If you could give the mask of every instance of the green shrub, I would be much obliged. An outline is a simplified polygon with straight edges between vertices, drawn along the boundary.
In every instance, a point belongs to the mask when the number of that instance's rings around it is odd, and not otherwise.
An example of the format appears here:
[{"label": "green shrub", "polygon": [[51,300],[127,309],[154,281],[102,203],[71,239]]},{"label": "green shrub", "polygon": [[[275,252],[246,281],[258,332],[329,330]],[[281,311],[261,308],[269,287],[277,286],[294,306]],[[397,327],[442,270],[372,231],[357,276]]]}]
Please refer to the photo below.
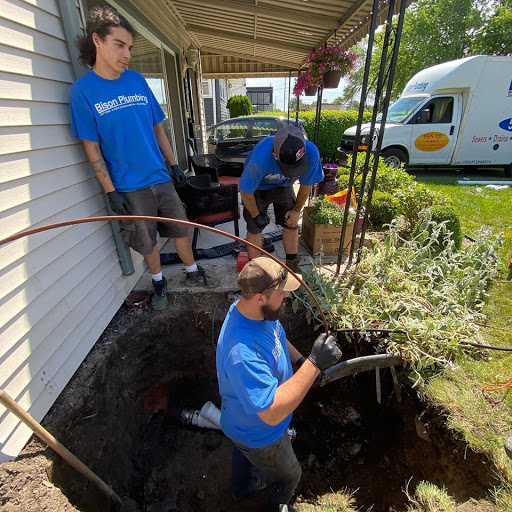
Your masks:
[{"label": "green shrub", "polygon": [[228,99],[227,103],[227,107],[229,110],[231,118],[250,115],[253,113],[253,107],[251,101],[248,96],[240,95],[235,95]]},{"label": "green shrub", "polygon": [[[383,159],[379,157],[379,162],[376,175],[375,188],[383,192],[393,193],[400,189],[404,189],[414,185],[414,178],[401,168],[395,168],[384,163]],[[356,175],[363,175],[366,153],[360,153],[357,155],[356,168]],[[338,172],[338,176],[348,176],[350,172],[352,157],[350,156],[348,160],[347,166],[340,166]],[[372,154],[369,161],[368,166],[369,171],[368,176],[369,181],[373,167],[374,158]]]},{"label": "green shrub", "polygon": [[374,190],[371,205],[369,211],[370,220],[373,226],[382,226],[391,223],[391,221],[399,215],[399,206],[395,198],[391,193],[378,190]]},{"label": "green shrub", "polygon": [[[320,123],[320,130],[319,134],[318,147],[322,161],[331,162],[339,160],[340,155],[337,149],[340,145],[342,136],[346,129],[351,127],[357,124],[358,115],[358,111],[342,111],[326,110],[321,112]],[[299,112],[299,119],[304,120],[304,130],[309,140],[313,141],[314,137],[314,132],[316,112],[312,111],[308,112]],[[287,116],[287,112],[276,111],[260,113],[263,115],[274,115]],[[368,122],[371,117],[371,112],[365,112],[363,118],[363,122]],[[295,112],[290,111],[290,118],[295,119]]]},{"label": "green shrub", "polygon": [[[349,179],[349,175],[340,175],[342,176],[338,176],[337,180],[339,185],[340,190],[344,190],[348,188]],[[355,190],[356,194],[359,194],[361,187],[362,176],[358,175],[359,176],[355,176],[353,186]]]},{"label": "green shrub", "polygon": [[413,185],[404,189],[396,191],[396,197],[400,206],[400,212],[405,218],[411,229],[415,226],[421,212],[426,209],[437,205],[446,206],[452,204],[449,198],[428,189],[425,185],[417,183],[413,183]]},{"label": "green shrub", "polygon": [[[433,245],[435,253],[440,252],[447,244],[450,239],[454,242],[456,248],[460,249],[462,245],[463,234],[461,228],[460,220],[453,206],[449,204],[445,205],[436,204],[421,212],[416,223],[413,228],[412,233],[413,238],[423,234],[423,238],[431,238],[436,235],[437,243]],[[445,228],[434,231],[434,226],[445,222]]]}]

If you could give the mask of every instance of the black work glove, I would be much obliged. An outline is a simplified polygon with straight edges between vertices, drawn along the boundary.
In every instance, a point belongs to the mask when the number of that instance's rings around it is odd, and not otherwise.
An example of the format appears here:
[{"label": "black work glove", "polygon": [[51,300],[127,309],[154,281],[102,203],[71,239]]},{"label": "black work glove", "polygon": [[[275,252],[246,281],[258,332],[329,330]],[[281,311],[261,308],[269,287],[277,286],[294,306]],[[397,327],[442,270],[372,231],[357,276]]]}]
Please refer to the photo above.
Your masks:
[{"label": "black work glove", "polygon": [[253,220],[258,228],[260,229],[264,229],[270,222],[270,218],[265,214],[261,213],[255,217],[253,217]]},{"label": "black work glove", "polygon": [[108,197],[111,209],[118,215],[131,215],[132,213],[130,205],[128,201],[121,193],[116,190],[107,193],[107,197]]},{"label": "black work glove", "polygon": [[169,166],[169,173],[173,180],[177,188],[179,188],[183,187],[186,183],[187,178],[183,170],[176,164]]},{"label": "black work glove", "polygon": [[342,353],[336,343],[336,339],[332,334],[327,337],[325,333],[322,333],[315,341],[308,359],[321,371],[325,370],[337,362],[342,357]]}]

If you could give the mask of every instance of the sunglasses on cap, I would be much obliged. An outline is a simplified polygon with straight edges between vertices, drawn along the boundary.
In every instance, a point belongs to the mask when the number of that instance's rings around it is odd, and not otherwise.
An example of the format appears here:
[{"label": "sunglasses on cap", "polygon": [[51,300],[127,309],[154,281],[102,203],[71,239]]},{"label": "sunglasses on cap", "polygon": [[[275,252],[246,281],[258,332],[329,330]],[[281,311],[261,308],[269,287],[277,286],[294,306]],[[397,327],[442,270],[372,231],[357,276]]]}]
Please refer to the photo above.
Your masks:
[{"label": "sunglasses on cap", "polygon": [[277,278],[273,280],[270,284],[265,287],[259,292],[257,293],[262,293],[268,289],[272,288],[279,285],[279,284],[287,282],[288,272],[285,268],[282,268],[280,273]]}]

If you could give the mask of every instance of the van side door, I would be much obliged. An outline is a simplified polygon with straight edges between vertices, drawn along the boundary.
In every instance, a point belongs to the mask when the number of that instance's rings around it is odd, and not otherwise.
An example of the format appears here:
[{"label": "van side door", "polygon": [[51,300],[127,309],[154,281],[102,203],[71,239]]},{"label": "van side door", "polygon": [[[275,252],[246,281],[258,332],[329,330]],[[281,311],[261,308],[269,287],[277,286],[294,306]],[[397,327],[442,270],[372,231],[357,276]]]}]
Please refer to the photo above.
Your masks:
[{"label": "van side door", "polygon": [[461,99],[459,94],[447,94],[429,99],[412,117],[407,124],[412,125],[409,161],[411,165],[429,164],[436,165],[449,164],[452,158],[460,125],[460,117]]}]

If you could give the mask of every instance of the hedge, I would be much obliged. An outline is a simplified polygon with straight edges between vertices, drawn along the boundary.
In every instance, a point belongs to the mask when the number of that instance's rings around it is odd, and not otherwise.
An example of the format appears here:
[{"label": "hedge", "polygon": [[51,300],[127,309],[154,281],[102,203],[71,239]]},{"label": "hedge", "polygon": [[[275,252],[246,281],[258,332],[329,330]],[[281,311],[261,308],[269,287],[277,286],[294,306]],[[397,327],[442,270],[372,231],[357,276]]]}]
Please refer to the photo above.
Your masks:
[{"label": "hedge", "polygon": [[[342,136],[346,129],[356,125],[358,118],[358,111],[348,111],[326,110],[321,112],[320,121],[320,127],[318,145],[319,152],[323,163],[340,161],[340,154],[337,149],[340,145]],[[299,112],[299,119],[305,120],[303,126],[309,140],[313,141],[314,137],[314,133],[316,112],[311,111]],[[287,116],[287,112],[276,111],[274,112],[263,112],[258,115],[264,115]],[[364,111],[363,122],[369,122],[371,118],[371,112]],[[295,120],[295,112],[290,110],[290,118]]]}]

